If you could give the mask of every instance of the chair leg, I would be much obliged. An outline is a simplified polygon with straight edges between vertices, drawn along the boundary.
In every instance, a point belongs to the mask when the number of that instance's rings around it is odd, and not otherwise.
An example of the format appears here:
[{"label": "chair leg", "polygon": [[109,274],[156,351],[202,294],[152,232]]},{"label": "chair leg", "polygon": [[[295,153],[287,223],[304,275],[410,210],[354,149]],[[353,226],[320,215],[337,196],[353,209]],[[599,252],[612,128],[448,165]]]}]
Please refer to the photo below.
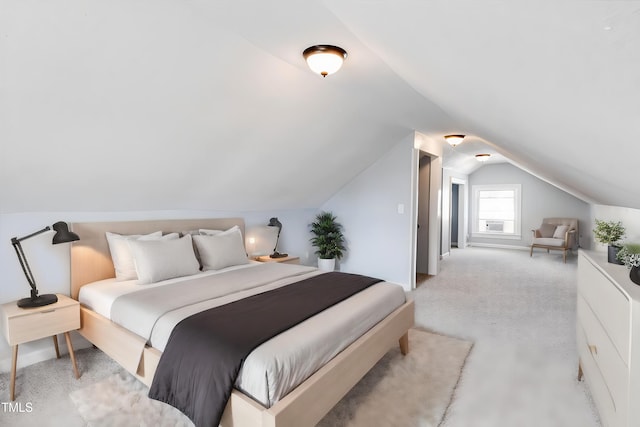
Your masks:
[{"label": "chair leg", "polygon": [[533,250],[533,246],[531,246],[530,251],[530,257],[532,257]]},{"label": "chair leg", "polygon": [[567,251],[565,250],[563,250],[563,261],[566,265],[566,255]]}]

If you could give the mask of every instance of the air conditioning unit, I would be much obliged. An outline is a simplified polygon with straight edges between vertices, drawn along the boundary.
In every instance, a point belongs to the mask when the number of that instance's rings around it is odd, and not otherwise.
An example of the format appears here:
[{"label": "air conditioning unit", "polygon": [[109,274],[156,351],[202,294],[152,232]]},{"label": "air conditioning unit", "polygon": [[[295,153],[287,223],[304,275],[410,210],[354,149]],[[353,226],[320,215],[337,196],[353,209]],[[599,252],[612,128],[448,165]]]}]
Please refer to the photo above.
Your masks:
[{"label": "air conditioning unit", "polygon": [[503,232],[504,230],[504,221],[486,221],[486,231],[493,232]]}]

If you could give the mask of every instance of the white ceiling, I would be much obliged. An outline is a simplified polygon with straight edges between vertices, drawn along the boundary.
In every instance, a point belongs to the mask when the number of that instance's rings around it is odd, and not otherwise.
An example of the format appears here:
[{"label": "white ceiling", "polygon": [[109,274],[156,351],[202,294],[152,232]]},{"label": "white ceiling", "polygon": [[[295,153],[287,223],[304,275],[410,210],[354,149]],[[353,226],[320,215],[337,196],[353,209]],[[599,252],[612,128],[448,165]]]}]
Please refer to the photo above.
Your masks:
[{"label": "white ceiling", "polygon": [[[445,151],[445,166],[468,171],[478,166],[472,155],[485,151],[507,160],[585,200],[597,203],[640,208],[637,166],[640,151],[634,137],[640,136],[640,1],[545,1],[541,2],[354,0],[308,1],[117,0],[109,2],[77,0],[0,0],[0,212],[183,209],[257,210],[316,207],[414,129],[439,140],[446,133],[465,133],[466,143]],[[341,71],[324,79],[311,73],[300,54],[312,44],[337,44],[350,53]]]}]

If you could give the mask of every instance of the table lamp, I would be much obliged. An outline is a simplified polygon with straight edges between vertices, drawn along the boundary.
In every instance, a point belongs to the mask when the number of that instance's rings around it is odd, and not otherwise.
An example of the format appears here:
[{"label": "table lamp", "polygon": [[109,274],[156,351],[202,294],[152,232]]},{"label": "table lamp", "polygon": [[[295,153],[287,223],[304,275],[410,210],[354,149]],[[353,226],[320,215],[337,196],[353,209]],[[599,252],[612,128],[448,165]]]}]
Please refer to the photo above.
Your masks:
[{"label": "table lamp", "polygon": [[271,217],[268,226],[276,227],[278,228],[278,232],[274,249],[274,251],[270,256],[269,254],[270,258],[283,258],[288,256],[288,254],[283,254],[278,252],[277,249],[280,234],[282,227],[282,222],[278,221],[277,217]]},{"label": "table lamp", "polygon": [[[26,257],[23,250],[20,242],[43,233],[52,229],[47,225],[45,228],[23,237],[19,238],[15,237],[10,240],[15,250],[23,271],[31,288],[31,296],[26,298],[20,299],[17,303],[18,307],[26,308],[43,306],[55,303],[58,300],[56,294],[50,294],[38,295],[35,279],[31,271]],[[56,233],[53,237],[52,244],[66,243],[79,240],[79,236],[68,229],[68,225],[64,222],[57,222],[52,226]]]}]

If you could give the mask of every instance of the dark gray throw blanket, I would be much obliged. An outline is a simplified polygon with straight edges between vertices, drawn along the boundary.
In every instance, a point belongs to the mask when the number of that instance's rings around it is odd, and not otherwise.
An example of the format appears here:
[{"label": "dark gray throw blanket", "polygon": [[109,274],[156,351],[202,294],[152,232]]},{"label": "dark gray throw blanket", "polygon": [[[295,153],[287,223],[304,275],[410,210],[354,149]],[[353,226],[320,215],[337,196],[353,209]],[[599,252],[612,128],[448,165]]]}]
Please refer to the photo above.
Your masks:
[{"label": "dark gray throw blanket", "polygon": [[337,272],[331,272],[305,279],[293,284],[259,294],[193,315],[179,322],[172,332],[158,365],[148,397],[170,404],[184,413],[199,427],[218,426],[243,362],[253,349],[273,337],[324,310],[382,280],[359,275]]}]

